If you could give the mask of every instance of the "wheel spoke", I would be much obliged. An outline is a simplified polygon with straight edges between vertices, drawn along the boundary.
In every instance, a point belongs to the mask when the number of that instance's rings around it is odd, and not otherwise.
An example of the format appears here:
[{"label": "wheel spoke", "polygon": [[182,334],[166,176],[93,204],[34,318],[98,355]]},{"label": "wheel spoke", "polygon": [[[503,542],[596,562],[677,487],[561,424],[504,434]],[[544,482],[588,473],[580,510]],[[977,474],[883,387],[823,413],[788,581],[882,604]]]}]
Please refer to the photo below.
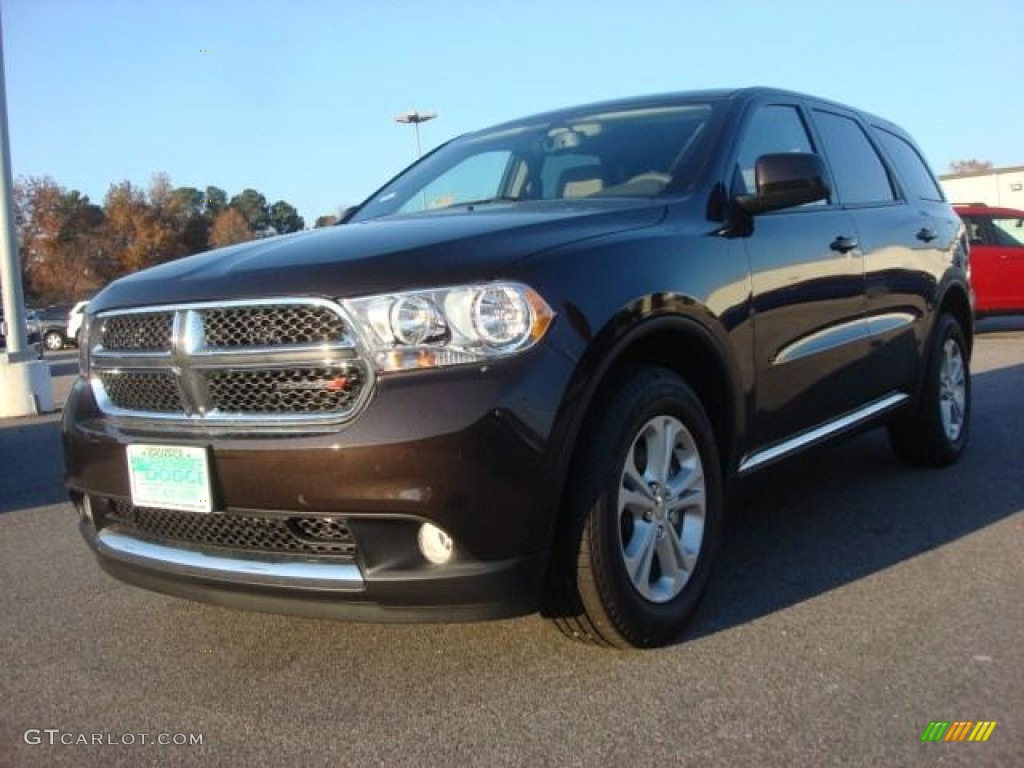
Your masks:
[{"label": "wheel spoke", "polygon": [[[683,535],[670,531],[673,535],[670,536],[671,541],[677,561],[682,571],[685,572],[685,578],[688,579],[696,564],[696,554],[688,552],[686,548]],[[685,533],[685,526],[682,532]]]},{"label": "wheel spoke", "polygon": [[645,595],[649,592],[650,577],[656,540],[655,526],[648,523],[637,523],[629,548],[633,552],[624,552],[624,559],[627,571],[634,586]]},{"label": "wheel spoke", "polygon": [[628,489],[624,486],[619,493],[619,509],[624,510],[628,509],[642,512],[651,511],[655,508],[655,504],[650,495]]},{"label": "wheel spoke", "polygon": [[962,385],[964,378],[963,364],[958,352],[950,356],[950,365],[949,378],[951,386],[955,389]]},{"label": "wheel spoke", "polygon": [[702,467],[695,454],[683,463],[678,473],[666,484],[670,497],[680,497],[695,489],[699,490],[703,488],[704,475]]},{"label": "wheel spoke", "polygon": [[703,488],[697,488],[689,491],[680,496],[674,497],[667,502],[666,507],[669,512],[674,512],[694,508],[704,509],[706,501],[705,493]]},{"label": "wheel spoke", "polygon": [[623,477],[621,485],[622,489],[642,497],[650,504],[653,505],[655,497],[650,488],[647,479],[636,469],[634,460],[635,448],[627,455],[626,465],[624,468]]},{"label": "wheel spoke", "polygon": [[949,402],[950,408],[950,421],[951,425],[960,425],[963,420],[963,410],[956,394],[954,393]]},{"label": "wheel spoke", "polygon": [[681,563],[678,554],[680,549],[676,533],[670,526],[657,541],[656,548],[662,579],[667,579],[670,583],[669,591],[675,593],[680,574]]},{"label": "wheel spoke", "polygon": [[678,430],[673,419],[662,418],[651,424],[646,434],[647,444],[647,464],[645,475],[649,481],[664,486],[668,479]]},{"label": "wheel spoke", "polygon": [[953,406],[950,397],[943,397],[940,403],[940,407],[943,426],[947,436],[951,439],[955,439],[956,433],[956,426],[953,417]]},{"label": "wheel spoke", "polygon": [[683,553],[682,560],[684,566],[688,572],[692,573],[699,555],[704,533],[705,513],[703,506],[698,513],[691,513],[684,517],[679,538],[681,549]]}]

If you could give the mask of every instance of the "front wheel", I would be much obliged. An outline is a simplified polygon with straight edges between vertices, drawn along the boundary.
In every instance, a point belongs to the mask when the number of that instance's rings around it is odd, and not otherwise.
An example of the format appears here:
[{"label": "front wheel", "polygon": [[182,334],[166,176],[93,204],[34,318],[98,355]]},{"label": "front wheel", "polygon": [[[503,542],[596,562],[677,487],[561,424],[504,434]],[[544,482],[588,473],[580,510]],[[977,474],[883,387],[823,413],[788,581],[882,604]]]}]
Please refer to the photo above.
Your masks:
[{"label": "front wheel", "polygon": [[557,543],[551,583],[555,618],[564,632],[576,638],[618,647],[655,647],[675,640],[695,610],[707,584],[722,532],[721,473],[714,434],[700,400],[680,377],[662,368],[635,369],[615,380],[598,403],[583,432],[572,475],[565,521]]},{"label": "front wheel", "polygon": [[898,457],[908,463],[921,466],[944,466],[955,462],[965,450],[969,432],[971,409],[971,382],[966,341],[960,325],[952,315],[944,314],[939,317],[933,335],[923,384],[918,402],[910,413],[899,416],[889,426],[890,443]]},{"label": "front wheel", "polygon": [[43,341],[46,348],[51,351],[58,351],[63,349],[65,345],[65,337],[58,331],[50,331],[45,334]]}]

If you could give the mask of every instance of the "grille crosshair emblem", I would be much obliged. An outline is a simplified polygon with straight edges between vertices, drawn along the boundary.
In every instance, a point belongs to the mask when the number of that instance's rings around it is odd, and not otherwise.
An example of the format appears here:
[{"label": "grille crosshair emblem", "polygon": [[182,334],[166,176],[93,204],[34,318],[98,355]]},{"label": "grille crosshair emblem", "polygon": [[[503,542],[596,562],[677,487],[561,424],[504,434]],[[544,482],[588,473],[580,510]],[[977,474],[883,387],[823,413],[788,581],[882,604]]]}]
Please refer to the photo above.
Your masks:
[{"label": "grille crosshair emblem", "polygon": [[172,333],[171,348],[172,367],[178,378],[182,401],[186,416],[203,416],[208,412],[209,394],[204,377],[197,373],[192,367],[192,362],[205,345],[203,326],[201,315],[195,309],[175,313]]}]

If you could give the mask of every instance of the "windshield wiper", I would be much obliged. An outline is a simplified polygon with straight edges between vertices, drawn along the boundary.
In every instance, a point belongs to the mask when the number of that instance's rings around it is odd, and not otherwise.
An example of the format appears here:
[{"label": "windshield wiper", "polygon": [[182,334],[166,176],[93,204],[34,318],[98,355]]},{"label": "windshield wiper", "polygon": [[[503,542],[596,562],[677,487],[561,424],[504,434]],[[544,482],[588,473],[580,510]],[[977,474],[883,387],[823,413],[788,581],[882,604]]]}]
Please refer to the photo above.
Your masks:
[{"label": "windshield wiper", "polygon": [[513,203],[520,202],[524,199],[516,196],[493,196],[495,197],[482,198],[474,200],[456,202],[443,207],[449,208],[465,206],[470,207],[481,205],[500,203]]}]

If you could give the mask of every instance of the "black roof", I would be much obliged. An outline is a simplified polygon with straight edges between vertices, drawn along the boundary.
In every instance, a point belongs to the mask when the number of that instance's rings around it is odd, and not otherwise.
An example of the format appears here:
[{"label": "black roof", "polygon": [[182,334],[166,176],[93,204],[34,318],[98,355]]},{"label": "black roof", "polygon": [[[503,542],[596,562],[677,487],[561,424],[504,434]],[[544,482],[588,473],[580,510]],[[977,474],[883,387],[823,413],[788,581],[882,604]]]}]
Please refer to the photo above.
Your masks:
[{"label": "black roof", "polygon": [[852,110],[859,113],[870,122],[905,134],[899,127],[884,119],[851,105],[847,105],[814,95],[774,87],[760,86],[751,87],[694,90],[643,95],[577,105],[543,112],[493,125],[482,130],[489,132],[537,122],[551,122],[576,114],[591,112],[636,109],[664,104],[708,101],[741,100],[747,101],[764,96],[776,96],[808,100]]}]

